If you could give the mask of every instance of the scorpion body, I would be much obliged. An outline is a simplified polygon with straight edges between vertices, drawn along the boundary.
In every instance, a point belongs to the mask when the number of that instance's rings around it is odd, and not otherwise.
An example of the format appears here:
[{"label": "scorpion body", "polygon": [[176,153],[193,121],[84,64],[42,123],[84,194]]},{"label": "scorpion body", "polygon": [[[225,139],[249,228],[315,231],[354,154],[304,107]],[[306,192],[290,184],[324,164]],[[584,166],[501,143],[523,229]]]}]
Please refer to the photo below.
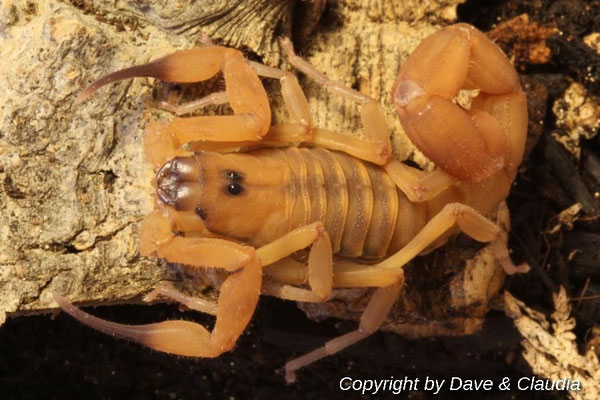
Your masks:
[{"label": "scorpion body", "polygon": [[[171,197],[162,199],[179,211],[194,211],[203,215],[204,222],[208,230],[257,247],[267,244],[300,227],[318,221],[322,223],[331,240],[333,252],[343,257],[355,258],[380,259],[402,247],[420,230],[426,221],[427,203],[411,203],[381,167],[358,159],[343,153],[317,148],[302,148],[290,147],[256,150],[252,152],[223,154],[206,152],[198,153],[188,158],[179,157],[175,162],[165,164],[160,174],[159,191],[171,193]],[[206,187],[209,172],[224,180],[221,191],[229,204],[221,211],[222,202],[216,202],[212,199],[189,201],[186,197],[191,195],[190,184],[195,186],[199,192],[201,186]],[[253,216],[243,215],[248,210],[234,203],[253,205],[252,210],[263,224],[244,224],[239,227],[224,224],[230,221]],[[196,163],[193,169],[201,172],[196,176],[186,176],[184,181],[173,177],[181,176],[177,169],[188,168],[190,163]],[[228,181],[230,175],[239,177],[235,182],[239,187],[238,192],[232,195]],[[258,182],[255,171],[269,171],[268,182]],[[254,203],[265,199],[264,206],[254,207]],[[213,165],[219,165],[223,170],[212,172]],[[185,204],[193,205],[195,209],[184,209]],[[227,212],[237,213],[241,215],[223,215]]]},{"label": "scorpion body", "polygon": [[[152,123],[147,126],[144,142],[146,158],[157,169],[155,210],[141,224],[139,253],[196,268],[210,267],[227,272],[217,304],[206,304],[170,288],[156,288],[156,293],[217,317],[213,331],[187,321],[171,321],[139,326],[116,324],[87,315],[55,293],[57,304],[80,321],[106,333],[130,339],[160,351],[193,357],[215,357],[231,349],[249,322],[261,293],[299,301],[325,302],[335,287],[377,287],[361,318],[360,327],[286,364],[286,378],[292,382],[297,370],[369,336],[383,324],[404,283],[403,266],[420,253],[437,248],[459,229],[476,240],[489,242],[499,262],[508,273],[525,271],[527,266],[515,267],[510,261],[501,229],[482,215],[492,211],[507,195],[523,156],[527,129],[527,106],[516,72],[499,48],[472,26],[460,24],[442,29],[424,40],[401,68],[391,96],[407,136],[439,168],[424,172],[392,159],[388,130],[381,107],[374,99],[332,81],[294,53],[290,41],[281,41],[292,65],[329,89],[359,104],[364,131],[360,138],[315,127],[303,92],[293,74],[247,61],[238,50],[215,46],[181,51],[151,63],[115,72],[90,85],[77,100],[82,101],[102,85],[125,78],[147,75],[168,81],[194,82],[208,79],[222,70],[226,85],[226,92],[217,92],[190,105],[167,108],[178,113],[213,104],[229,103],[235,115],[178,118],[166,124]],[[268,100],[258,76],[278,79],[292,123],[272,126]],[[468,111],[451,102],[460,89],[480,89]],[[291,257],[296,251],[310,248],[306,265]],[[308,147],[294,147],[293,143],[304,143]]]},{"label": "scorpion body", "polygon": [[[259,247],[269,243],[300,227],[320,221],[329,235],[334,253],[342,257],[378,260],[401,249],[449,202],[476,205],[480,212],[485,213],[498,202],[492,199],[482,202],[476,195],[481,190],[473,190],[473,185],[464,184],[447,190],[443,197],[421,202],[413,202],[398,188],[385,170],[379,166],[339,152],[318,148],[305,148],[290,147],[262,149],[244,153],[229,153],[199,152],[189,157],[179,157],[166,163],[158,173],[157,188],[161,201],[179,212],[194,212],[200,215],[209,231],[222,237]],[[509,187],[496,179],[493,184],[499,196],[505,196]],[[512,182],[507,176],[505,183]]]}]

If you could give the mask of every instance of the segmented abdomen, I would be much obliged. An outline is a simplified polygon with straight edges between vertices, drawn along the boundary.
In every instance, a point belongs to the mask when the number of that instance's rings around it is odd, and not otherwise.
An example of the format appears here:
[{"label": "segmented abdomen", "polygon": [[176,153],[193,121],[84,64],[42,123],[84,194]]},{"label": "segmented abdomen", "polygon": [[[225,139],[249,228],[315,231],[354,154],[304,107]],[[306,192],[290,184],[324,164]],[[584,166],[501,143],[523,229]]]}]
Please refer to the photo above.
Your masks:
[{"label": "segmented abdomen", "polygon": [[288,230],[316,221],[322,221],[331,239],[334,253],[345,257],[378,259],[403,247],[423,226],[425,219],[425,206],[417,203],[412,203],[400,192],[384,170],[376,165],[362,161],[342,153],[316,148],[299,148],[292,147],[281,150],[290,168],[290,214]]}]

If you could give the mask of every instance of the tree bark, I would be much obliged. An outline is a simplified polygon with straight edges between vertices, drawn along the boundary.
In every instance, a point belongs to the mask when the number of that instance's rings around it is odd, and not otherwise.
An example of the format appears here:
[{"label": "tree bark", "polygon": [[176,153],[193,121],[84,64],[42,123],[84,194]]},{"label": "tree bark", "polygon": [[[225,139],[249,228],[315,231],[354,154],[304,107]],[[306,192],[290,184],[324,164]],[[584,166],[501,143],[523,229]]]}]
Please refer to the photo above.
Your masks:
[{"label": "tree bark", "polygon": [[[288,68],[277,37],[294,35],[298,53],[333,79],[378,99],[384,108],[398,159],[410,159],[427,168],[431,165],[407,140],[390,104],[390,91],[400,65],[424,36],[456,19],[455,5],[462,1],[410,2],[349,0],[330,4],[263,0],[164,3],[156,1],[119,3],[75,0],[57,3],[47,0],[23,2],[4,0],[0,15],[0,33],[4,38],[0,66],[1,113],[0,216],[0,322],[6,315],[54,309],[51,291],[59,291],[75,302],[86,303],[135,301],[161,282],[168,281],[184,290],[202,296],[211,279],[191,278],[163,261],[140,257],[137,250],[138,223],[151,211],[153,202],[152,171],[144,160],[141,139],[144,126],[149,120],[173,118],[146,103],[158,86],[145,78],[106,86],[81,106],[72,103],[82,88],[108,72],[149,61],[179,49],[198,45],[205,34],[217,43],[242,49],[248,57],[269,65]],[[481,327],[490,297],[498,291],[503,281],[489,252],[483,251],[470,263],[479,273],[465,273],[464,264],[477,250],[470,241],[416,263],[420,267],[407,275],[411,283],[400,302],[391,328],[410,336],[468,333]],[[358,106],[327,91],[321,86],[305,78],[300,79],[318,126],[359,135],[361,129]],[[303,307],[313,319],[332,315],[356,319],[370,291],[338,291],[337,300],[325,305]],[[286,121],[278,84],[266,81],[276,120]],[[429,269],[428,279],[419,278],[423,268]],[[457,274],[448,275],[448,265]],[[475,297],[464,296],[475,291]]]}]

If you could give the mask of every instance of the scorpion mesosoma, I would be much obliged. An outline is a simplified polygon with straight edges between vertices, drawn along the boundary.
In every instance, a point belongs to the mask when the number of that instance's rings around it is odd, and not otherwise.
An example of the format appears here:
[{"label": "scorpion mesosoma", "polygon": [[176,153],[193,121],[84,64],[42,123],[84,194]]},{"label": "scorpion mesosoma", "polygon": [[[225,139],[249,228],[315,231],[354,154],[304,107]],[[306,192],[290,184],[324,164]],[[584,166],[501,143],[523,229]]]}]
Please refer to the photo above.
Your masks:
[{"label": "scorpion mesosoma", "polygon": [[[507,273],[526,270],[511,263],[499,227],[483,217],[506,198],[524,153],[527,125],[526,101],[517,73],[500,49],[471,25],[459,24],[441,29],[422,41],[403,66],[393,87],[392,98],[407,136],[438,168],[428,173],[391,159],[391,147],[382,109],[373,98],[333,82],[294,53],[290,40],[281,40],[291,64],[328,89],[359,103],[364,132],[361,138],[314,127],[305,97],[295,77],[290,73],[246,60],[238,50],[213,45],[181,51],[144,65],[128,68],[101,78],[81,93],[81,102],[101,86],[125,78],[148,76],[171,82],[196,82],[205,80],[222,71],[227,89],[178,108],[166,105],[179,114],[208,105],[229,102],[234,115],[177,118],[166,124],[151,122],[146,129],[144,145],[147,158],[156,168],[156,209],[142,221],[139,253],[194,267],[211,267],[229,273],[221,286],[217,306],[185,295],[173,289],[157,288],[153,294],[171,298],[194,309],[217,315],[213,332],[189,321],[171,321],[139,326],[122,325],[97,319],[76,308],[55,292],[56,303],[78,320],[99,330],[135,341],[162,352],[195,357],[215,357],[232,348],[249,322],[261,293],[309,303],[326,301],[336,287],[377,287],[361,318],[359,329],[329,341],[326,345],[286,364],[286,379],[293,382],[296,370],[365,338],[381,326],[404,284],[403,266],[420,253],[440,246],[458,229],[480,242],[489,242]],[[280,80],[282,94],[292,122],[271,127],[271,111],[259,75]],[[461,89],[480,89],[468,111],[451,102]],[[297,251],[310,247],[307,265],[288,257]],[[293,147],[290,143],[304,143],[307,147]],[[180,147],[188,143],[195,152]]]}]

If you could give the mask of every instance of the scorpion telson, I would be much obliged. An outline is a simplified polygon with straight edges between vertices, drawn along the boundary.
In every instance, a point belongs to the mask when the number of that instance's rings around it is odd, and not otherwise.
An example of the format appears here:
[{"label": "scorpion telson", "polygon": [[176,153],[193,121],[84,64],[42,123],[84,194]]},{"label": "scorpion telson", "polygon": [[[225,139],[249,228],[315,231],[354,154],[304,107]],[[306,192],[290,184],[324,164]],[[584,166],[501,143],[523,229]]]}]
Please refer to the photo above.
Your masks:
[{"label": "scorpion telson", "polygon": [[[506,273],[526,272],[527,265],[513,266],[506,247],[506,232],[483,216],[497,208],[505,199],[523,156],[527,129],[527,106],[517,73],[501,50],[480,31],[464,23],[444,28],[423,40],[400,70],[391,96],[407,136],[438,168],[431,172],[421,171],[392,159],[388,128],[380,104],[370,97],[332,81],[294,53],[290,40],[281,42],[291,64],[332,92],[359,104],[364,131],[362,137],[342,134],[315,127],[303,91],[291,73],[246,61],[238,50],[215,46],[180,51],[144,66],[130,68],[105,76],[85,90],[77,101],[82,101],[105,83],[143,75],[173,82],[195,82],[210,79],[222,69],[226,90],[196,101],[201,106],[229,101],[234,115],[198,116],[147,125],[144,141],[145,156],[158,172],[155,181],[157,197],[155,210],[144,219],[140,232],[140,254],[186,265],[190,268],[211,267],[225,272],[227,277],[220,288],[218,303],[209,307],[171,288],[158,288],[154,291],[197,310],[217,315],[213,331],[187,321],[168,321],[136,327],[108,322],[84,314],[55,292],[56,303],[78,320],[104,332],[131,339],[158,351],[193,357],[215,357],[232,348],[250,321],[261,293],[295,301],[320,302],[328,300],[334,288],[377,287],[363,314],[358,328],[286,364],[286,379],[293,382],[296,370],[356,343],[381,327],[404,285],[404,265],[421,253],[438,247],[459,230],[478,241],[486,242]],[[267,96],[258,75],[280,80],[282,96],[290,116],[290,123],[271,126],[271,114]],[[452,101],[461,89],[480,89],[468,111]],[[306,265],[290,257],[297,251],[310,248]],[[193,142],[194,154],[181,147]],[[293,143],[309,145],[299,149]],[[182,106],[186,112],[195,107]]]}]

